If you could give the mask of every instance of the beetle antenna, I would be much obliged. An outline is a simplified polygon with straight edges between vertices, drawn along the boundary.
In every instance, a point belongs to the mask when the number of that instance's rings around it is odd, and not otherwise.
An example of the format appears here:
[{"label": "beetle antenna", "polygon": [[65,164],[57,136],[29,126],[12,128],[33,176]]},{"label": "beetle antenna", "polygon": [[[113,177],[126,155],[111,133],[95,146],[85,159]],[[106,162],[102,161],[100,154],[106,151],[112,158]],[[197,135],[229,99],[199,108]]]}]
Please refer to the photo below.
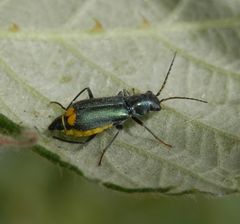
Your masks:
[{"label": "beetle antenna", "polygon": [[175,96],[177,97],[170,97],[162,99],[159,101],[160,103],[164,101],[175,99],[185,99],[197,101],[205,103],[209,103],[207,101],[194,98],[185,97],[181,97]]},{"label": "beetle antenna", "polygon": [[164,88],[167,81],[167,80],[172,68],[176,55],[177,52],[175,52],[172,60],[167,73],[163,83],[160,89],[157,93],[156,96],[159,96],[161,92]]}]

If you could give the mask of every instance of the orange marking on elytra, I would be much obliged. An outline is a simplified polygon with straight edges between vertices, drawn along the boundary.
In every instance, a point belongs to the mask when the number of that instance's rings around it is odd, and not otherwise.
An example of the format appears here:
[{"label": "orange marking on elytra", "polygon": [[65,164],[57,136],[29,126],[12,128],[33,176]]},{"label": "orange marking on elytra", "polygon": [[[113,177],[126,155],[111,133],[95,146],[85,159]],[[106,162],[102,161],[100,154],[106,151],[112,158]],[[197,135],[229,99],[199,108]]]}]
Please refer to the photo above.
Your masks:
[{"label": "orange marking on elytra", "polygon": [[70,109],[69,107],[65,113],[66,118],[67,116],[67,123],[72,126],[75,124],[76,118],[76,112],[74,108],[72,107],[70,107]]}]

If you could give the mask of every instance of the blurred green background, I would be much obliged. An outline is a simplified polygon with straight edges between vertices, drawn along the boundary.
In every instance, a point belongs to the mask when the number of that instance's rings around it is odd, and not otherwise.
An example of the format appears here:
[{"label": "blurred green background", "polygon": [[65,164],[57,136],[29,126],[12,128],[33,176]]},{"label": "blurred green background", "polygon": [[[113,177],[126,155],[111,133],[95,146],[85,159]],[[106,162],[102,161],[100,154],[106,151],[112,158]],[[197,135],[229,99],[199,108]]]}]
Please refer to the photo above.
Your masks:
[{"label": "blurred green background", "polygon": [[22,150],[1,151],[0,174],[0,224],[17,223],[17,224],[40,223],[101,223],[173,223],[239,223],[240,218],[239,209],[240,200],[238,196],[232,196],[215,198],[198,195],[196,196],[163,196],[153,193],[141,194],[137,193],[131,194],[118,192],[111,190],[89,181],[74,172],[54,164],[31,151],[20,149]]}]

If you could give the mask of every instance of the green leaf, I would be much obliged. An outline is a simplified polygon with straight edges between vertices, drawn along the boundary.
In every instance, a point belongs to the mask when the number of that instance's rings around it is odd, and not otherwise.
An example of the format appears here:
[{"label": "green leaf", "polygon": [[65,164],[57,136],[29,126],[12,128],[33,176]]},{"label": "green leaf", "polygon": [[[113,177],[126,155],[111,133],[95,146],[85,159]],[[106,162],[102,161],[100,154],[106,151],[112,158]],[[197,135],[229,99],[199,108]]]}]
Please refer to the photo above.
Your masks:
[{"label": "green leaf", "polygon": [[[144,192],[155,191],[167,194],[177,194],[201,192],[218,195],[240,192],[240,65],[239,61],[240,25],[240,0],[229,1],[207,0],[200,1],[188,0],[173,0],[129,1],[125,0],[79,1],[75,0],[67,1],[54,0],[50,1],[13,0],[0,2],[0,75],[1,133],[9,136],[15,129],[15,123],[33,130],[36,126],[38,135],[38,142],[33,150],[56,162],[68,167],[91,179],[118,190],[130,192]],[[157,113],[152,113],[143,119],[144,123],[162,139],[174,147],[170,150],[160,144],[147,132],[132,122],[127,122],[124,129],[103,158],[102,166],[98,168],[97,163],[103,149],[115,133],[114,129],[102,133],[89,143],[83,146],[61,142],[52,138],[47,131],[48,126],[54,118],[61,114],[62,110],[55,105],[50,105],[49,101],[57,101],[64,105],[68,104],[79,91],[88,86],[92,89],[94,96],[98,97],[115,95],[124,88],[133,88],[143,92],[151,89],[155,94],[161,86],[175,51],[177,55],[167,84],[161,96],[186,96],[208,100],[208,104],[184,100],[174,100],[165,102],[161,111]],[[100,22],[94,30],[95,20]]]}]

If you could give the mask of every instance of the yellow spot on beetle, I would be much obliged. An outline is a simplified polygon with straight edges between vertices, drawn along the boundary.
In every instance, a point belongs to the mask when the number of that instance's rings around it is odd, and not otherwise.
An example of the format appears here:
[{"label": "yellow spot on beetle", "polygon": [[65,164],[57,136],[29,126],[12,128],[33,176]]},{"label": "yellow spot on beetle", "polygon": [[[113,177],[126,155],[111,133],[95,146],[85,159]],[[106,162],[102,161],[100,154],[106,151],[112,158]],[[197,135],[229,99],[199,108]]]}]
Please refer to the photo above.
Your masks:
[{"label": "yellow spot on beetle", "polygon": [[84,137],[91,136],[95,134],[103,132],[103,131],[112,127],[112,124],[108,125],[101,127],[96,128],[88,130],[75,130],[77,129],[64,130],[64,133],[67,135],[77,137]]},{"label": "yellow spot on beetle", "polygon": [[72,107],[68,108],[69,109],[65,112],[65,116],[67,117],[67,123],[72,126],[75,124],[76,118],[76,112],[74,108]]}]

